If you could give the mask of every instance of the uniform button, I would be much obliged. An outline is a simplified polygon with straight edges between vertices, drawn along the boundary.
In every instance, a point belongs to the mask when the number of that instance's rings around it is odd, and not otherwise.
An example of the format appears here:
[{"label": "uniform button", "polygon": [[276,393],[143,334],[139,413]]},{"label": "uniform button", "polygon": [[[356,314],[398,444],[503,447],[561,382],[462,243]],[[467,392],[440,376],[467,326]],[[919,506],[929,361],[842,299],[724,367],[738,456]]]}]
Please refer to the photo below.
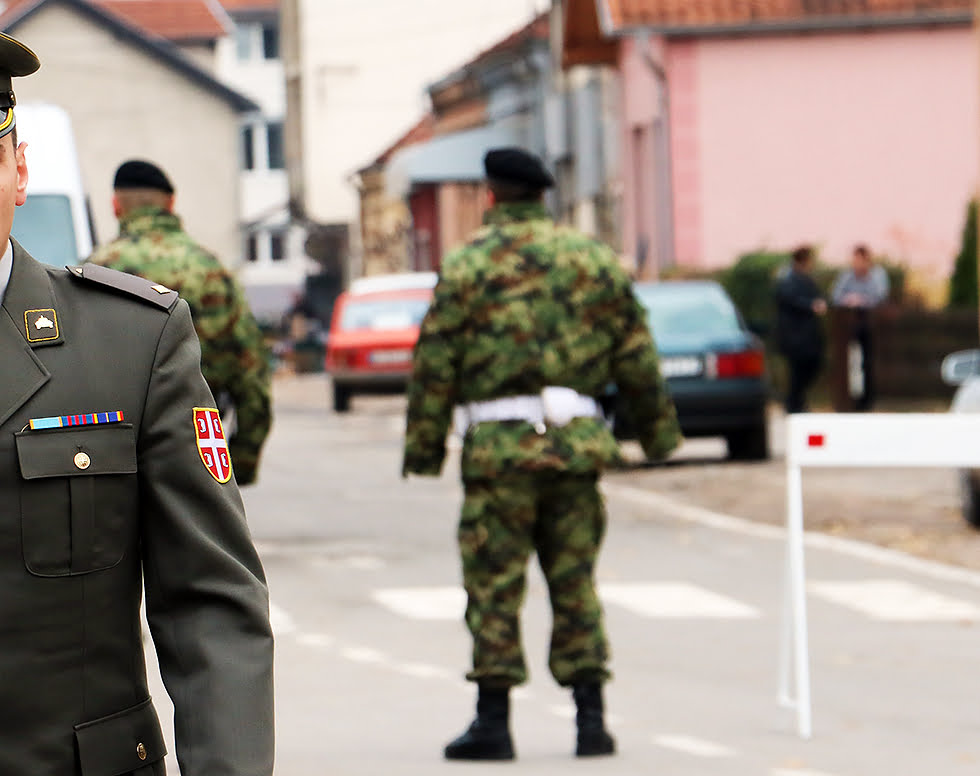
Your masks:
[{"label": "uniform button", "polygon": [[141,761],[147,759],[147,750],[142,742],[137,744],[137,755]]},{"label": "uniform button", "polygon": [[91,464],[91,459],[89,455],[83,452],[78,452],[74,457],[74,463],[77,468],[81,470],[85,470],[89,468]]}]

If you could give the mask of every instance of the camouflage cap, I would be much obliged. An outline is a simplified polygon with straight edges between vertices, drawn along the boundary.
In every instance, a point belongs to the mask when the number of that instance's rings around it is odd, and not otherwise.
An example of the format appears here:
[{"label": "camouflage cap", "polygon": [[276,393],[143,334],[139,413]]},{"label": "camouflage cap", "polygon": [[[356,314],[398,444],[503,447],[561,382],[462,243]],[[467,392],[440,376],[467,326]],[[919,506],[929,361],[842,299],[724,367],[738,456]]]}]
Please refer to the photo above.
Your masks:
[{"label": "camouflage cap", "polygon": [[13,130],[15,123],[14,113],[12,109],[16,103],[11,78],[29,75],[37,71],[40,66],[39,60],[35,53],[21,42],[5,34],[0,33],[0,117],[0,137],[4,136]]},{"label": "camouflage cap", "polygon": [[555,180],[538,157],[519,147],[505,147],[488,150],[484,158],[484,166],[487,178],[492,181],[520,184],[535,189],[545,189],[554,185]]}]

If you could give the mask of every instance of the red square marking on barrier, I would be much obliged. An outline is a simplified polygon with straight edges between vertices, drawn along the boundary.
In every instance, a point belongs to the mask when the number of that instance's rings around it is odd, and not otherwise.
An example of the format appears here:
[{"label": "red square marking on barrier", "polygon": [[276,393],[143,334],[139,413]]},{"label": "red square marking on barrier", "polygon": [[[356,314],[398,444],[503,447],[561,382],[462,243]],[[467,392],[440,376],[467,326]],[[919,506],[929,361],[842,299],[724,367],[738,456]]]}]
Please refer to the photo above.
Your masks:
[{"label": "red square marking on barrier", "polygon": [[823,447],[825,440],[825,436],[822,434],[812,434],[808,436],[808,447]]}]

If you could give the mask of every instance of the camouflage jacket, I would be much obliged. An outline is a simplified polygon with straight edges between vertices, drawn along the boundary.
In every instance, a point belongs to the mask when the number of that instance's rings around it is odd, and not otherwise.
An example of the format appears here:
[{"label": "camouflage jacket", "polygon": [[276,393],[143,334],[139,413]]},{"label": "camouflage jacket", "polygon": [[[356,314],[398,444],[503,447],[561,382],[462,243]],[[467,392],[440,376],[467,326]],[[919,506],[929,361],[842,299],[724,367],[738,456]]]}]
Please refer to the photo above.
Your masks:
[{"label": "camouflage jacket", "polygon": [[183,231],[179,217],[158,208],[142,208],[120,219],[120,235],[116,240],[98,249],[90,258],[91,262],[147,278],[177,291],[188,303],[201,346],[203,375],[217,401],[229,400],[235,408],[235,430],[228,443],[238,484],[248,484],[255,480],[261,448],[271,426],[271,373],[269,356],[260,329],[251,313],[240,285],[215,257],[197,244]]},{"label": "camouflage jacket", "polygon": [[[556,226],[542,204],[510,204],[493,207],[485,216],[485,225],[467,245],[445,257],[432,304],[421,326],[410,383],[403,474],[437,475],[441,469],[454,405],[518,395],[535,395],[548,386],[563,386],[596,398],[614,382],[634,413],[645,453],[652,459],[665,457],[681,440],[675,411],[665,387],[644,309],[635,298],[630,281],[611,250],[572,229]],[[530,423],[520,421],[486,422],[470,427],[463,440],[462,475],[464,479],[493,477],[504,472],[560,471],[591,474],[620,459],[618,445],[602,419],[578,418],[540,434]]]}]

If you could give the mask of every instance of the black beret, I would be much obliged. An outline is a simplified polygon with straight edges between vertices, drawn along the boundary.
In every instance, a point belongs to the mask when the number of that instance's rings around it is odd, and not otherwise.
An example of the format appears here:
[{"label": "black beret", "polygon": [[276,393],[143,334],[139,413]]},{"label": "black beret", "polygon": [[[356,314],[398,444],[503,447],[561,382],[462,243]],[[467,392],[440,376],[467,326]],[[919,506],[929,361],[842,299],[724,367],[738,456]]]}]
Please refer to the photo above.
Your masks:
[{"label": "black beret", "polygon": [[0,137],[4,136],[14,129],[14,117],[10,110],[16,103],[11,81],[12,77],[26,76],[33,73],[40,67],[40,63],[35,53],[22,43],[7,35],[0,33]]},{"label": "black beret", "polygon": [[148,189],[160,191],[169,194],[174,194],[174,189],[170,181],[164,172],[151,162],[140,160],[129,160],[120,165],[115,174],[113,185],[114,190],[139,189]]},{"label": "black beret", "polygon": [[538,189],[545,189],[554,185],[555,180],[538,157],[518,147],[506,147],[488,150],[484,158],[484,166],[487,178],[492,181],[521,184]]}]

